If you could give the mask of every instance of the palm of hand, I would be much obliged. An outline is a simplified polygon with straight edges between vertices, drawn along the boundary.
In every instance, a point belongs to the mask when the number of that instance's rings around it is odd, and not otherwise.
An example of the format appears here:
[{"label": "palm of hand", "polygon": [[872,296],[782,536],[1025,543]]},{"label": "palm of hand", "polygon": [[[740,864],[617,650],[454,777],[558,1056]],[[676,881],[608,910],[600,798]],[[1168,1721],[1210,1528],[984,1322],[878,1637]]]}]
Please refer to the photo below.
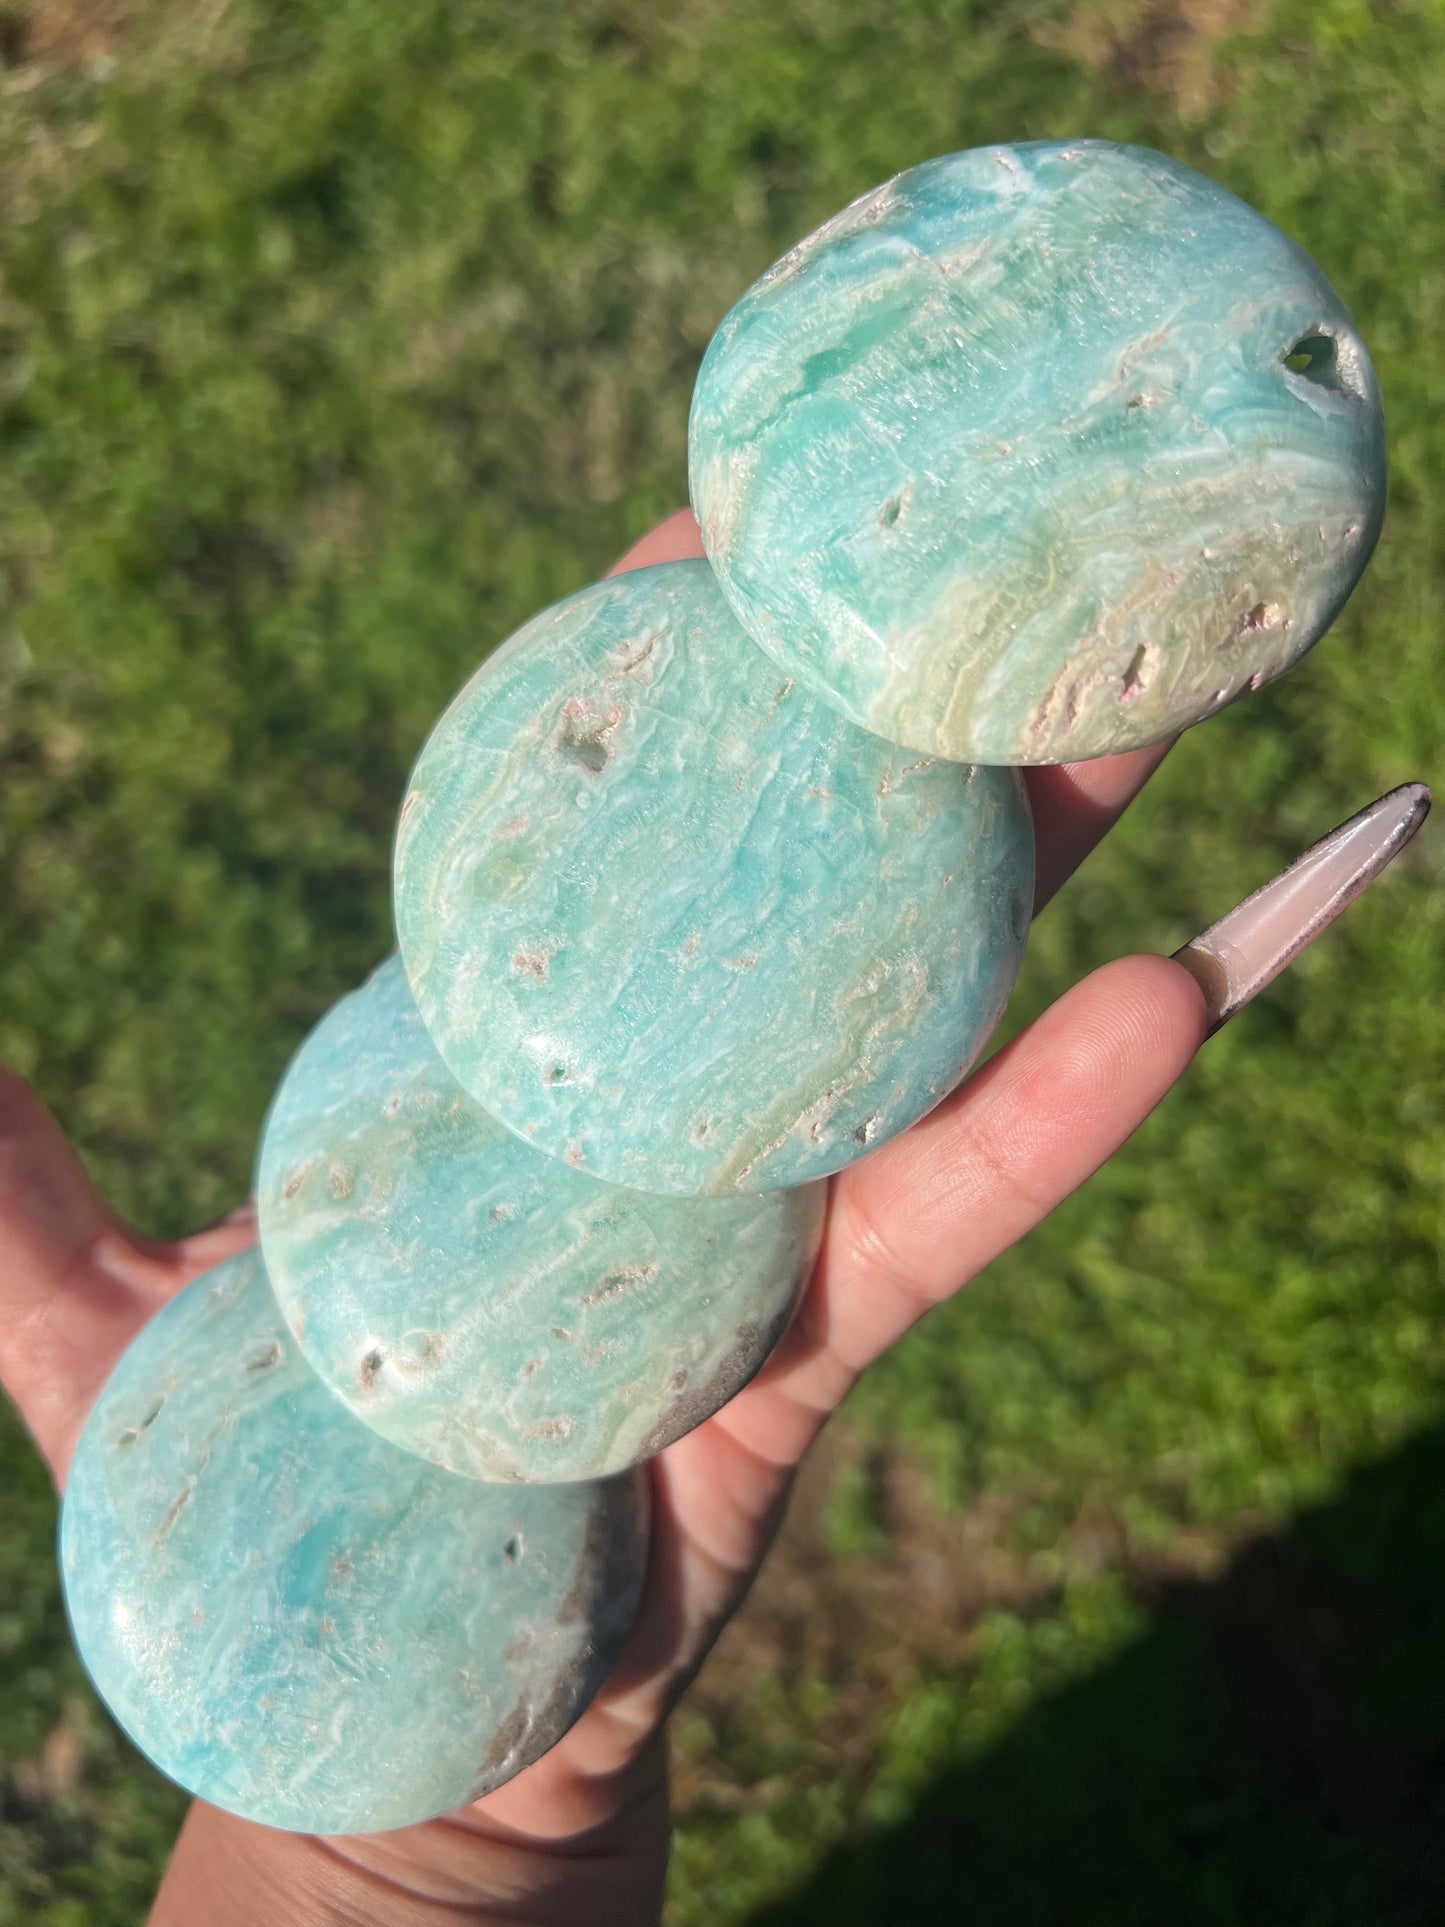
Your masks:
[{"label": "palm of hand", "polygon": [[[197,1806],[155,1917],[191,1919],[204,1885],[207,1919],[298,1918],[297,1894],[316,1896],[316,1919],[328,1919],[326,1892],[355,1884],[346,1918],[398,1922],[444,1917],[644,1921],[655,1911],[666,1855],[666,1780],[661,1734],[666,1716],[751,1583],[782,1512],[797,1462],[861,1371],[921,1317],[1040,1220],[1116,1149],[1181,1074],[1205,1032],[1204,1000],[1189,973],[1164,958],[1139,956],[1112,963],[1084,981],[925,1120],[834,1180],[821,1254],[794,1325],[760,1376],[715,1417],[652,1462],[653,1532],[648,1581],[637,1624],[610,1682],[577,1726],[534,1767],[460,1816],[344,1844],[270,1833]],[[249,1210],[177,1245],[145,1240],[104,1207],[54,1122],[22,1081],[0,1068],[0,1375],[61,1483],[89,1408],[125,1345],[161,1304],[200,1272],[255,1240]],[[1069,873],[1137,791],[1163,753],[1154,749],[1076,767],[1031,771],[1041,901]],[[618,566],[636,566],[701,552],[686,512],[658,528]],[[286,1896],[283,1912],[266,1912],[265,1890]]]}]

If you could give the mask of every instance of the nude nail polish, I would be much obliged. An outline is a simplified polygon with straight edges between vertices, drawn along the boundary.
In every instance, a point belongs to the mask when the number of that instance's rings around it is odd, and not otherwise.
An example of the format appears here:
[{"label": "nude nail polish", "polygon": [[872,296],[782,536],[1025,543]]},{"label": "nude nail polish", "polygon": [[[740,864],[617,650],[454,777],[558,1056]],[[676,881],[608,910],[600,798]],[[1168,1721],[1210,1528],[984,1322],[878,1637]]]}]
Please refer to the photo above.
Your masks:
[{"label": "nude nail polish", "polygon": [[1413,837],[1429,812],[1432,794],[1423,783],[1408,783],[1388,792],[1315,844],[1291,865],[1173,955],[1199,982],[1210,1011],[1209,1036],[1285,969],[1368,886]]}]

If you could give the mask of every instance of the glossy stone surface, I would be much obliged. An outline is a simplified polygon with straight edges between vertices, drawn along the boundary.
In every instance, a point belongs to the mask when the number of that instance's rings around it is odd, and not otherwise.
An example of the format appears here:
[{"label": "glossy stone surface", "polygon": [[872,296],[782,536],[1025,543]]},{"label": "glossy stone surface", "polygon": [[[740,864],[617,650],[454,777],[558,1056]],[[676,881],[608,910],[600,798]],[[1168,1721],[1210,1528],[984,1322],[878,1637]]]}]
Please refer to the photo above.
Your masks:
[{"label": "glossy stone surface", "polygon": [[407,976],[432,1038],[461,1085],[506,1126],[583,1172],[650,1191],[721,1194],[796,1185],[842,1167],[928,1111],[961,1076],[1000,1014],[1022,953],[1032,894],[1032,824],[1017,776],[923,759],[856,729],[782,675],[736,625],[705,561],[663,564],[600,583],[535,617],[486,663],[445,714],[421,754],[401,813],[396,852],[396,919]]},{"label": "glossy stone surface", "polygon": [[530,1147],[467,1098],[443,1065],[417,1012],[397,957],[325,1017],[294,1059],[272,1105],[259,1160],[258,1205],[267,1266],[279,1301],[311,1364],[360,1417],[398,1444],[473,1478],[538,1481],[592,1478],[623,1469],[702,1423],[755,1373],[782,1332],[816,1253],[826,1191],[822,1184],[750,1198],[670,1198],[607,1186]]},{"label": "glossy stone surface", "polygon": [[1035,763],[1091,757],[1155,741],[1280,673],[1320,636],[1347,597],[1374,546],[1385,504],[1385,441],[1379,389],[1367,354],[1328,279],[1294,243],[1225,189],[1162,155],[1096,140],[977,149],[917,166],[858,200],[779,261],[726,316],[704,357],[689,428],[691,489],[706,548],[735,612],[780,666],[870,730],[930,752],[989,763]]},{"label": "glossy stone surface", "polygon": [[165,1773],[218,1806],[276,1827],[333,1832],[389,1829],[448,1811],[500,1784],[544,1752],[579,1715],[605,1676],[634,1611],[644,1563],[644,1493],[634,1478],[567,1487],[507,1488],[458,1478],[394,1447],[354,1419],[309,1371],[281,1316],[255,1251],[207,1272],[141,1331],[100,1395],[80,1442],[65,1495],[60,1550],[67,1606],[80,1655],[119,1723]]}]

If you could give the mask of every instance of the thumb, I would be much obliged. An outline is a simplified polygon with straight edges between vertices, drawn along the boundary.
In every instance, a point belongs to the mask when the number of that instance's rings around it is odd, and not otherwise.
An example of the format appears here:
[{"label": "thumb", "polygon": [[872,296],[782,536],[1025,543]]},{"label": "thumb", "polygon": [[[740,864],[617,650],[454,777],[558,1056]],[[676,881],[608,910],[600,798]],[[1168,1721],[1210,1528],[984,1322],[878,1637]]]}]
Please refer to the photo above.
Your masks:
[{"label": "thumb", "polygon": [[105,1205],[55,1119],[22,1077],[0,1064],[0,1380],[60,1482],[90,1407],[118,1358],[141,1325],[195,1273],[254,1240],[254,1228],[242,1215],[179,1245],[162,1244],[132,1231]]}]

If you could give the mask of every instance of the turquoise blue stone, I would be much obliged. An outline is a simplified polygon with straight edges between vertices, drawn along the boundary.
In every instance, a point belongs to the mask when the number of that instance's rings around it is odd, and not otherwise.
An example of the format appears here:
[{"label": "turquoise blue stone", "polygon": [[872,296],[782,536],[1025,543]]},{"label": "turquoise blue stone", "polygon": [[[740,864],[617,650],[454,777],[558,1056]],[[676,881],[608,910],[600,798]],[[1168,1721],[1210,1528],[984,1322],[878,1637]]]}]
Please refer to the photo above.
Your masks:
[{"label": "turquoise blue stone", "polygon": [[706,563],[679,561],[596,584],[531,620],[496,652],[455,700],[423,749],[402,808],[396,845],[395,908],[401,951],[417,1005],[440,1053],[464,1089],[511,1130],[582,1172],[647,1191],[718,1195],[799,1185],[845,1166],[928,1111],[961,1078],[1001,1012],[1021,957],[1032,901],[1033,844],[1027,801],[1016,773],[949,764],[901,750],[855,728],[779,672],[736,624]]},{"label": "turquoise blue stone", "polygon": [[778,665],[858,724],[931,753],[998,765],[1090,758],[1156,741],[1283,672],[1333,621],[1370,556],[1384,514],[1386,462],[1381,398],[1368,354],[1327,277],[1293,242],[1224,188],[1159,153],[1087,139],[978,149],[926,162],[865,195],[779,260],[728,313],[704,356],[690,416],[690,485],[707,552],[737,616]]},{"label": "turquoise blue stone", "polygon": [[275,1827],[336,1833],[389,1829],[447,1812],[500,1784],[543,1753],[582,1712],[608,1671],[635,1610],[645,1561],[645,1493],[635,1477],[571,1486],[508,1488],[459,1478],[393,1446],[355,1419],[312,1375],[283,1320],[255,1251],[207,1272],[144,1327],[105,1386],[84,1430],[65,1491],[60,1548],[66,1601],[79,1653],[120,1725],[166,1774],[215,1805]]},{"label": "turquoise blue stone", "polygon": [[822,1184],[746,1198],[670,1198],[606,1185],[529,1146],[468,1099],[444,1066],[415,1007],[397,957],[323,1019],[291,1064],[270,1111],[259,1160],[258,1205],[265,1259],[279,1303],[313,1367],[359,1417],[398,1444],[462,1474],[491,1480],[570,1481],[613,1473],[659,1450],[710,1416],[752,1377],[784,1329],[817,1251],[826,1189]]}]

